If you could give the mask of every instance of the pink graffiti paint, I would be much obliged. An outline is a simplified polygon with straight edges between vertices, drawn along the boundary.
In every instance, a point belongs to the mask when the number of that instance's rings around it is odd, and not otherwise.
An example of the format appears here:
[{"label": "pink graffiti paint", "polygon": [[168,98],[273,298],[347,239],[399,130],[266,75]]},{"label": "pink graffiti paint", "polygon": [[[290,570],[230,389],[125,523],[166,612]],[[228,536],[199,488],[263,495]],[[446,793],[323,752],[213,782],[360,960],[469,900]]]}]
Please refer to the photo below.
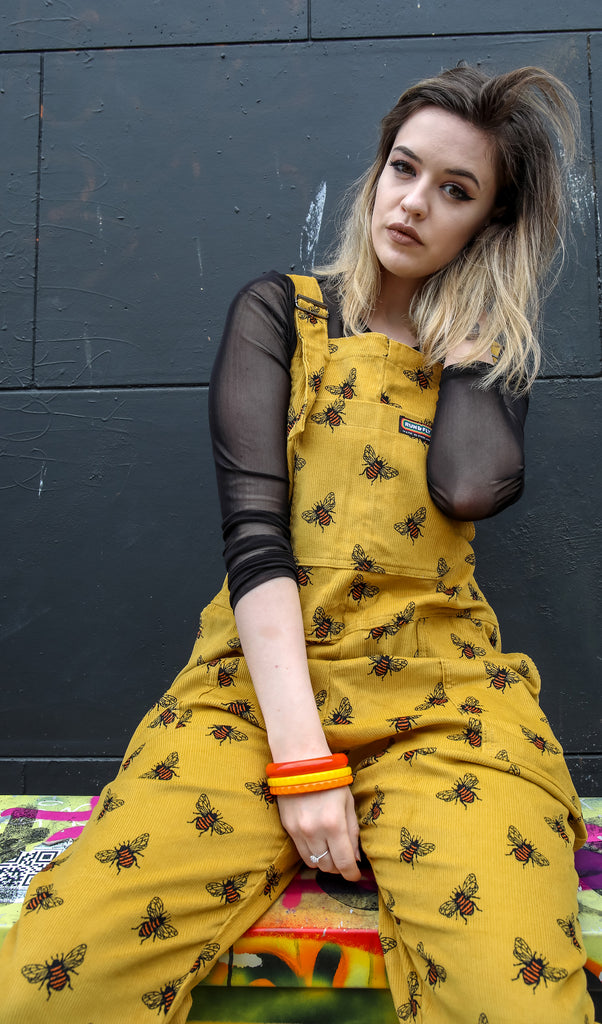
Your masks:
[{"label": "pink graffiti paint", "polygon": [[[99,798],[95,796],[90,798],[90,808],[70,811],[56,811],[40,809],[33,807],[15,807],[2,810],[0,816],[10,816],[16,819],[20,818],[39,819],[46,821],[81,821],[85,822],[90,818]],[[46,844],[68,839],[72,840],[78,837],[83,829],[83,824],[60,830],[47,837]]]}]

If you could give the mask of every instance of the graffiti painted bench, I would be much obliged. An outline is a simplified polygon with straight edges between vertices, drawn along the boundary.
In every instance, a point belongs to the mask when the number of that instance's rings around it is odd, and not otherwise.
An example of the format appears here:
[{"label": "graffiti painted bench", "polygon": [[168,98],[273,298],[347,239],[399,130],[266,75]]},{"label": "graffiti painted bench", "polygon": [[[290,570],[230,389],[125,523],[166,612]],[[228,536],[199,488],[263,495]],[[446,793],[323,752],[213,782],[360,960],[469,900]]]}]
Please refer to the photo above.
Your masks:
[{"label": "graffiti painted bench", "polygon": [[[388,988],[377,928],[377,894],[373,875],[365,869],[360,882],[351,884],[336,876],[303,869],[266,913],[231,949],[225,952],[206,979],[195,989],[189,1023],[225,1022],[243,1024],[247,1022],[311,1024],[342,1018],[349,1024],[399,1024]],[[30,879],[74,839],[92,813],[97,798],[45,796],[0,796],[0,943],[19,912]],[[602,799],[583,800],[583,813],[588,824],[589,842],[575,857],[580,877],[580,915],[593,989],[599,988],[602,969]]]}]

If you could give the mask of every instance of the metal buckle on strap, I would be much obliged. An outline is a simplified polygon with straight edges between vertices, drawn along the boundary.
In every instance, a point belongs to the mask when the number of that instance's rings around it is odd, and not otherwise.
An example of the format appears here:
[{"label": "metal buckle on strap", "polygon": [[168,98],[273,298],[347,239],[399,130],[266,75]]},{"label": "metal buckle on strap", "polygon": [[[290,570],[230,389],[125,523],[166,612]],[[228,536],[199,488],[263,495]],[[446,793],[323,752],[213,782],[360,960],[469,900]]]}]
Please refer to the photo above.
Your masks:
[{"label": "metal buckle on strap", "polygon": [[295,307],[299,310],[301,315],[308,318],[310,322],[315,323],[316,318],[327,320],[329,315],[327,305],[306,295],[296,294],[295,299]]}]

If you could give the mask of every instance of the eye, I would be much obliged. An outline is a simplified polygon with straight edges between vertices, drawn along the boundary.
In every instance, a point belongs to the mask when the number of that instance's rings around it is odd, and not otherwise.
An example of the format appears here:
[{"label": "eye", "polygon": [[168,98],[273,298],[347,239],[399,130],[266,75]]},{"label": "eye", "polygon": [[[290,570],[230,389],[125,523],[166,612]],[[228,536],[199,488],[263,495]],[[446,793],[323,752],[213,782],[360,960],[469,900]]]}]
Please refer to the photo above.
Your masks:
[{"label": "eye", "polygon": [[449,183],[443,186],[444,191],[453,199],[461,201],[472,201],[473,197],[468,194],[463,188],[456,183]]},{"label": "eye", "polygon": [[390,166],[394,168],[394,170],[402,174],[415,175],[415,169],[408,161],[401,159],[390,160]]}]

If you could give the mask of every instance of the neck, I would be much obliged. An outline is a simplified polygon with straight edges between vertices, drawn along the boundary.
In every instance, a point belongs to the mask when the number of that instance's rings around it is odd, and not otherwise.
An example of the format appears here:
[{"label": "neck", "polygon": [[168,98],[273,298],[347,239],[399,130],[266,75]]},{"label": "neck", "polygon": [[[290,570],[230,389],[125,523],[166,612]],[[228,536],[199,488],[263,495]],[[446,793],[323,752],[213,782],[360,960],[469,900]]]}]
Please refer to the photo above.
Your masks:
[{"label": "neck", "polygon": [[371,330],[384,334],[391,339],[413,347],[417,347],[417,341],[410,327],[409,312],[411,301],[419,285],[416,281],[397,278],[384,272],[381,276],[381,287],[369,325]]}]

